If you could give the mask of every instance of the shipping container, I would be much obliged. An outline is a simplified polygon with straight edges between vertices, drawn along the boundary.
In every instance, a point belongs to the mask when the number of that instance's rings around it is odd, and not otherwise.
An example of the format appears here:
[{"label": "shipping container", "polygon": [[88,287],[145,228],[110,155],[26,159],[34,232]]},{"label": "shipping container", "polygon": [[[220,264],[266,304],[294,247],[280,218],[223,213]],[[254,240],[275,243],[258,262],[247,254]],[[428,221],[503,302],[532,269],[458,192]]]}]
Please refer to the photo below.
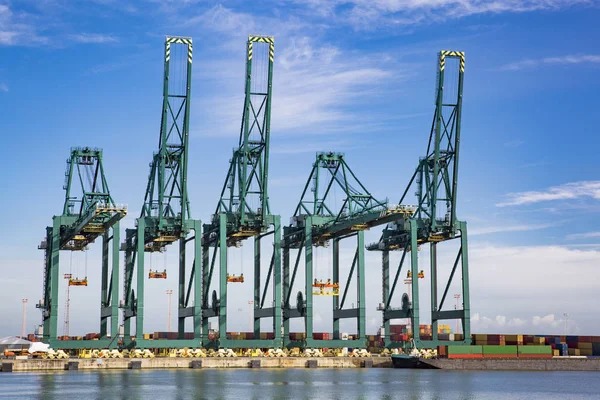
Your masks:
[{"label": "shipping container", "polygon": [[448,355],[467,354],[477,354],[481,355],[482,353],[482,346],[478,345],[467,346],[465,345],[448,345],[447,348]]},{"label": "shipping container", "polygon": [[530,346],[524,345],[526,346],[519,346],[518,349],[518,354],[521,355],[539,355],[537,354],[546,355],[551,355],[553,354],[553,350],[551,346]]},{"label": "shipping container", "polygon": [[498,345],[487,345],[482,347],[482,351],[484,356],[489,355],[517,355],[517,346],[515,345],[506,346]]}]

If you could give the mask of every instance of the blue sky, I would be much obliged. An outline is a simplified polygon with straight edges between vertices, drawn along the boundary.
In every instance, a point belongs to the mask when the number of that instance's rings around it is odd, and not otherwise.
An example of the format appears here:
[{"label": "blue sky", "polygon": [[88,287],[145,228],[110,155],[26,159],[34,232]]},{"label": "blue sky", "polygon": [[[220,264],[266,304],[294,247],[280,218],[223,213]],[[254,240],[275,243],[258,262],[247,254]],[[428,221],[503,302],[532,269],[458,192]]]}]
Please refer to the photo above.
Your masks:
[{"label": "blue sky", "polygon": [[[107,176],[115,201],[129,204],[130,214],[123,225],[130,227],[142,204],[151,153],[156,149],[160,115],[164,35],[193,36],[194,42],[189,186],[193,217],[207,220],[216,205],[232,149],[236,142],[242,110],[245,40],[249,33],[275,35],[275,52],[270,199],[272,210],[287,221],[298,201],[316,151],[333,150],[344,152],[352,168],[376,197],[397,201],[426,146],[433,109],[436,53],[441,49],[466,51],[458,214],[470,227],[473,329],[480,332],[564,332],[563,313],[568,312],[570,332],[599,334],[600,323],[591,304],[600,304],[600,233],[598,228],[600,205],[599,137],[596,133],[600,90],[599,1],[554,0],[494,1],[470,0],[224,1],[0,0],[0,102],[4,145],[0,147],[3,221],[0,233],[0,271],[4,288],[0,294],[0,336],[19,333],[21,298],[29,298],[28,329],[41,317],[33,305],[42,295],[42,253],[36,249],[52,216],[61,212],[63,173],[70,146],[85,145],[103,148]],[[88,252],[90,287],[72,289],[71,334],[97,330],[98,244]],[[152,290],[147,331],[166,329],[166,289],[176,288],[175,252],[166,262],[173,273],[167,281],[147,283]],[[368,253],[366,266],[374,272],[367,277],[369,330],[373,333],[381,320],[375,308],[379,301],[379,254]],[[232,297],[231,330],[246,330],[245,306],[252,290],[248,284]],[[331,330],[330,315],[321,303],[316,329]],[[83,255],[76,254],[73,262],[82,269]],[[61,269],[69,269],[69,255],[64,254]],[[367,233],[367,241],[377,240],[378,230]],[[236,260],[250,258],[249,249]]]}]

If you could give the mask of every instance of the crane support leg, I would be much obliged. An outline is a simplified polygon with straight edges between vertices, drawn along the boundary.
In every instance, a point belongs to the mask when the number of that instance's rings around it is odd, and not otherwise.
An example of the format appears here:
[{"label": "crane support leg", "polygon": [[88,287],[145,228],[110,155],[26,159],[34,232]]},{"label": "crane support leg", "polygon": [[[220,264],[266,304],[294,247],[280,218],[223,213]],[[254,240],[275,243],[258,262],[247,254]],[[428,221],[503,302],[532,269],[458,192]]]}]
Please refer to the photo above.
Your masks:
[{"label": "crane support leg", "polygon": [[[119,224],[118,222],[111,228],[112,234],[106,233],[102,236],[102,265],[101,298],[101,312],[100,339],[105,339],[111,340],[109,348],[116,348],[118,344],[117,340],[112,340],[118,336],[119,320],[119,301],[118,297],[119,293],[119,247],[120,237]],[[108,322],[110,319],[110,339],[108,336]],[[110,252],[112,242],[112,255]]]}]

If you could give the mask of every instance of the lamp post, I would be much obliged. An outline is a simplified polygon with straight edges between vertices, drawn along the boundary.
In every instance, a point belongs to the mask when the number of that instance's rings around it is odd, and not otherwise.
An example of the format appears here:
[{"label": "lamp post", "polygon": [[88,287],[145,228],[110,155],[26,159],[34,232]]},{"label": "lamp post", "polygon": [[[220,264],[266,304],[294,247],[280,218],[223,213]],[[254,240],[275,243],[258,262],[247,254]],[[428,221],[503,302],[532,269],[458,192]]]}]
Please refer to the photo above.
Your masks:
[{"label": "lamp post", "polygon": [[249,318],[249,332],[253,332],[253,318],[252,307],[254,303],[254,301],[250,300],[249,302],[248,300],[249,310],[249,314],[248,312]]},{"label": "lamp post", "polygon": [[22,300],[22,325],[21,336],[22,338],[25,337],[26,333],[26,304],[28,301],[29,300],[25,298],[23,299]]},{"label": "lamp post", "polygon": [[[461,296],[460,294],[455,294],[454,297],[456,300],[455,310],[458,310],[459,302],[459,300]],[[457,320],[456,323],[456,328],[455,333],[458,333],[459,329],[459,320]]]},{"label": "lamp post", "polygon": [[168,315],[167,332],[170,332],[171,330],[171,299],[173,291],[171,290],[166,290],[166,294],[168,295]]}]

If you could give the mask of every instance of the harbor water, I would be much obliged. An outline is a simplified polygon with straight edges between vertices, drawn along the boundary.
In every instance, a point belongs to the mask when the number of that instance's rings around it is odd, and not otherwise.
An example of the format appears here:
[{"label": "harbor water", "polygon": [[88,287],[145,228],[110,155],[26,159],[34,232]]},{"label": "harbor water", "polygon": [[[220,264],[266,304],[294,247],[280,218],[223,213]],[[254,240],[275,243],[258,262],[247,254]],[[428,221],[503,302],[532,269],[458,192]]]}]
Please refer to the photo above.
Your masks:
[{"label": "harbor water", "polygon": [[0,399],[55,399],[59,400],[134,399],[310,399],[346,400],[357,399],[483,399],[529,400],[544,399],[600,399],[600,372],[544,372],[405,370],[379,369],[276,369],[182,370],[127,370],[38,373],[0,373]]}]

